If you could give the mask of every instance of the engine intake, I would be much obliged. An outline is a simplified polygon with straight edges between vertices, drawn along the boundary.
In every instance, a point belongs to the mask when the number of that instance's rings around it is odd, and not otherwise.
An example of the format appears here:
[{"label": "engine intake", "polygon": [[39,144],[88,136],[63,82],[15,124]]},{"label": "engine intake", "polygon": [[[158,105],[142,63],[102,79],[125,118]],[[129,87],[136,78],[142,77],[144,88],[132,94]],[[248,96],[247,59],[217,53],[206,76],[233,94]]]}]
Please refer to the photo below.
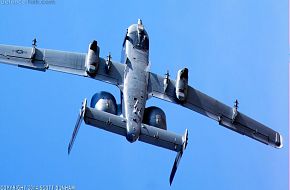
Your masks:
[{"label": "engine intake", "polygon": [[99,63],[99,54],[100,50],[97,44],[97,41],[94,40],[92,43],[90,43],[88,51],[86,58],[85,64],[86,68],[86,73],[87,71],[88,75],[92,77],[96,75]]},{"label": "engine intake", "polygon": [[163,110],[157,107],[153,106],[145,109],[143,119],[143,123],[156,127],[162,129],[167,130],[166,120],[166,116]]},{"label": "engine intake", "polygon": [[116,115],[117,113],[117,106],[116,101],[114,97],[111,93],[103,91],[97,93],[92,97],[91,102],[91,107],[101,111],[107,112]]},{"label": "engine intake", "polygon": [[188,69],[186,68],[179,70],[177,76],[176,84],[176,88],[175,90],[177,91],[175,91],[177,99],[181,101],[181,102],[185,101],[187,97],[188,83]]}]

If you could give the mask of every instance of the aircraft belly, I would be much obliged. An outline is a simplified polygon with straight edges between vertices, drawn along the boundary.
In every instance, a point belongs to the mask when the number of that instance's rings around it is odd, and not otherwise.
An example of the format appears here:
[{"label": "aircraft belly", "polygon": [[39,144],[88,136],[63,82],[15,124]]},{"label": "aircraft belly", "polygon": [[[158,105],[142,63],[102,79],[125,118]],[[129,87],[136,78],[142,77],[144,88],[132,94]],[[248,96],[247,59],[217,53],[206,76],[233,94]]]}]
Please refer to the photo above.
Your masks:
[{"label": "aircraft belly", "polygon": [[124,89],[125,111],[125,115],[126,117],[133,113],[134,106],[137,107],[145,107],[145,99],[147,92],[147,85],[144,81],[142,82],[141,80],[131,79],[133,80],[128,80],[127,86],[125,82]]},{"label": "aircraft belly", "polygon": [[148,80],[147,74],[144,70],[135,68],[137,69],[131,69],[127,72],[126,77],[124,83],[123,95],[124,101],[125,111],[124,115],[128,122],[127,123],[127,139],[131,142],[133,142],[138,139],[140,133],[142,120],[146,102],[147,90],[147,78]]}]

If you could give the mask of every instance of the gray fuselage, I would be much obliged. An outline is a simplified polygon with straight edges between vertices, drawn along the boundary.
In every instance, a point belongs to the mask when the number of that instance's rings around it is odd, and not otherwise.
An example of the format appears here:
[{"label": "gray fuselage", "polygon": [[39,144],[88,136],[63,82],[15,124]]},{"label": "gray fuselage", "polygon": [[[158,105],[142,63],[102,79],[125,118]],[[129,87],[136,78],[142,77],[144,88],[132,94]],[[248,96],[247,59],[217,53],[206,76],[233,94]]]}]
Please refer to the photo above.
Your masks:
[{"label": "gray fuselage", "polygon": [[143,27],[142,23],[137,23],[139,24],[134,24],[129,27],[124,41],[123,48],[123,53],[122,57],[123,61],[126,66],[124,76],[123,100],[122,105],[123,103],[123,115],[127,120],[127,124],[126,128],[127,132],[127,139],[129,142],[133,142],[137,140],[139,136],[145,107],[147,98],[148,71],[149,61],[149,39],[147,33]]}]

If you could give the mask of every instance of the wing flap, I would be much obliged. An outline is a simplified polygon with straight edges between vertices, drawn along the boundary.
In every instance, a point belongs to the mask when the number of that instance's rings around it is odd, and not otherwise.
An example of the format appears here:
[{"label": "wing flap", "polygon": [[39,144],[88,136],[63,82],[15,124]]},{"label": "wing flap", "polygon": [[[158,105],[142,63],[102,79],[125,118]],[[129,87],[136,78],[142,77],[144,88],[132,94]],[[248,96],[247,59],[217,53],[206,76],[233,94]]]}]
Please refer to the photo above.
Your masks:
[{"label": "wing flap", "polygon": [[45,63],[47,64],[49,69],[52,70],[62,72],[79,75],[84,76],[86,76],[85,65],[85,59],[86,55],[84,53],[80,53],[68,52],[54,50],[42,49],[41,52],[43,52],[44,56]]}]

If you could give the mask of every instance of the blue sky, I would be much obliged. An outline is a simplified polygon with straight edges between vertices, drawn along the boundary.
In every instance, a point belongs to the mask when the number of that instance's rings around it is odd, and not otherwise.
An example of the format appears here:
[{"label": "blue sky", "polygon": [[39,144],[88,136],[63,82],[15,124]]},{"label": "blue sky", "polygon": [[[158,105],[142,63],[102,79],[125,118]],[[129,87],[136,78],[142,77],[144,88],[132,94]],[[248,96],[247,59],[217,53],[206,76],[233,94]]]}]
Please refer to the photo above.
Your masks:
[{"label": "blue sky", "polygon": [[[181,162],[171,189],[265,189],[276,189],[283,190],[288,188],[288,31],[288,2],[284,0],[277,1],[267,0],[229,0],[179,1],[175,0],[147,2],[143,1],[67,1],[55,0],[55,5],[31,5],[27,4],[15,5],[6,5],[0,0],[0,43],[26,46],[30,46],[34,37],[38,38],[38,47],[79,52],[86,52],[89,43],[94,39],[98,40],[103,58],[110,50],[114,60],[119,60],[124,35],[127,27],[141,17],[149,34],[150,40],[150,49],[151,71],[162,74],[168,69],[174,79],[178,70],[185,67],[189,68],[189,84],[230,106],[236,98],[240,100],[240,111],[284,134],[284,148],[279,150],[265,145],[221,127],[215,122],[203,116],[172,104],[155,99],[150,99],[147,104],[160,107],[166,112],[168,129],[182,134],[185,128],[189,128],[189,144]],[[113,93],[119,101],[119,92],[116,87],[96,81],[50,71],[45,73],[22,69],[6,65],[0,65],[0,132],[0,184],[51,185],[68,184],[80,189],[169,189],[168,179],[176,153],[138,142],[131,144],[121,137],[86,125],[82,125],[70,156],[67,155],[67,147],[82,100],[86,97],[90,99],[94,93],[104,90]]]}]

